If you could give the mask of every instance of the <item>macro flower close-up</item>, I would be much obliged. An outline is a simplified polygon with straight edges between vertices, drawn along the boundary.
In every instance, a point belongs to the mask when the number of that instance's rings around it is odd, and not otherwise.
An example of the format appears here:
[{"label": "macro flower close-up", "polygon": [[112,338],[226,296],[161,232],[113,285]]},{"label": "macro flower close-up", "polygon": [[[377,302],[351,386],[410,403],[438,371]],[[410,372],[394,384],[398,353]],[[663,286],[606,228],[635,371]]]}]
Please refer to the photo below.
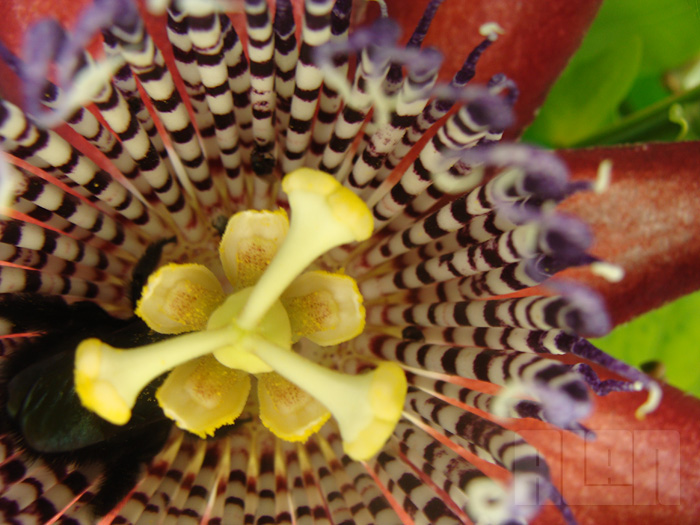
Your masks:
[{"label": "macro flower close-up", "polygon": [[[0,51],[0,521],[13,524],[294,523],[344,524],[697,523],[700,485],[700,400],[669,385],[653,366],[641,371],[588,340],[700,288],[700,143],[651,143],[553,151],[519,140],[585,36],[603,0],[1,0]],[[583,136],[550,146],[586,144]]]}]

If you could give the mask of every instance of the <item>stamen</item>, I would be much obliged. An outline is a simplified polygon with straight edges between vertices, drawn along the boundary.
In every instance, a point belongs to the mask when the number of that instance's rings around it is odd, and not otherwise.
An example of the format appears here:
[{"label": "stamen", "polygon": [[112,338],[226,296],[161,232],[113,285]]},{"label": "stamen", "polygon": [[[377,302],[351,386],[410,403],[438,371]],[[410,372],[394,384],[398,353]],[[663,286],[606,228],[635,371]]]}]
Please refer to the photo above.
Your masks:
[{"label": "stamen", "polygon": [[280,375],[303,388],[316,399],[321,400],[338,422],[346,454],[355,460],[365,460],[376,454],[385,444],[401,415],[407,388],[407,383],[404,373],[396,363],[381,362],[374,371],[361,375],[348,375],[329,370],[315,363],[307,361],[297,354],[261,339],[256,342],[254,353],[275,369]]},{"label": "stamen", "polygon": [[233,286],[235,291],[252,286],[258,281],[278,250],[289,230],[289,223],[286,212],[282,210],[273,212],[249,210],[235,214],[229,221],[219,247],[220,256],[227,278]]},{"label": "stamen", "polygon": [[[230,323],[220,328],[216,326],[222,319],[229,320],[231,316],[215,314],[227,310],[229,299],[212,317],[209,329],[129,351],[117,350],[96,339],[88,339],[79,345],[76,353],[75,376],[76,390],[82,402],[86,407],[114,424],[124,424],[130,419],[131,410],[141,390],[151,381],[163,372],[186,361],[212,352],[220,361],[217,349],[225,349],[226,355],[251,356],[260,360],[291,382],[301,387],[326,406],[337,420],[343,436],[346,453],[354,459],[366,459],[376,454],[386,442],[401,414],[407,387],[406,379],[401,368],[395,363],[381,362],[374,371],[363,375],[352,376],[329,370],[263,337],[242,331]],[[240,358],[235,368],[243,368]],[[241,293],[231,297],[236,300]]]},{"label": "stamen", "polygon": [[238,321],[240,327],[251,330],[265,314],[268,309],[299,273],[318,257],[332,248],[349,242],[365,240],[372,234],[372,218],[369,210],[361,199],[328,174],[307,168],[302,168],[286,176],[282,182],[282,188],[288,196],[292,214],[292,219],[289,232],[271,263],[256,285]]},{"label": "stamen", "polygon": [[226,299],[221,285],[212,272],[202,265],[194,264],[168,264],[150,276],[135,310],[136,315],[142,318],[151,329],[162,334],[177,334],[204,329],[211,314]]},{"label": "stamen", "polygon": [[302,389],[276,373],[266,373],[258,376],[258,399],[260,406],[260,418],[263,424],[277,436],[287,441],[305,441],[312,434],[316,433],[331,416],[326,407]]},{"label": "stamen", "polygon": [[75,361],[75,389],[84,406],[113,424],[122,425],[128,422],[131,416],[131,409],[134,405],[138,396],[145,386],[161,374],[187,361],[210,353],[239,339],[241,335],[240,331],[230,325],[219,329],[192,333],[136,349],[126,351],[114,348],[95,338],[85,340],[77,346]]},{"label": "stamen", "polygon": [[166,416],[174,420],[179,427],[203,438],[213,435],[215,430],[225,425],[232,424],[242,412],[247,400],[251,385],[250,375],[245,372],[228,368],[222,365],[211,356],[205,356],[198,359],[194,359],[174,369],[156,393],[156,397]]},{"label": "stamen", "polygon": [[295,340],[304,337],[322,346],[334,345],[351,339],[362,333],[365,323],[365,310],[362,304],[363,299],[354,279],[344,275],[318,271],[304,273],[295,280],[284,293],[281,300],[289,316]]}]

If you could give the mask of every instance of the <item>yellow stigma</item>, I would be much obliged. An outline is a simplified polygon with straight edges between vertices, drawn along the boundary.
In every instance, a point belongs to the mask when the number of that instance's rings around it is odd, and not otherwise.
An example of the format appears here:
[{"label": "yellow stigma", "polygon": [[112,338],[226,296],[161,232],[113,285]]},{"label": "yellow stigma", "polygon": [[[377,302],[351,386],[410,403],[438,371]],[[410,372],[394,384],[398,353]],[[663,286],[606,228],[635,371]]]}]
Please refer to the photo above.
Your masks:
[{"label": "yellow stigma", "polygon": [[[83,405],[88,409],[96,413],[109,422],[118,425],[126,424],[131,416],[131,409],[135,400],[131,402],[113,385],[110,380],[102,376],[103,360],[102,351],[103,343],[97,339],[91,338],[82,342],[76,350],[75,387]],[[141,391],[141,386],[136,395]]]}]

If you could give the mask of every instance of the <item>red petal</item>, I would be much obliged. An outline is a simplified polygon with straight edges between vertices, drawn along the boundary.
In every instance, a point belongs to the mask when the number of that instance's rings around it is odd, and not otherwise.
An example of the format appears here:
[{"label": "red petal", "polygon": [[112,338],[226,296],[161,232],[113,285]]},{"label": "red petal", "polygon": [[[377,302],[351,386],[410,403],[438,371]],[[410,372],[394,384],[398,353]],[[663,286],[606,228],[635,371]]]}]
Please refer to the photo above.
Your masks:
[{"label": "red petal", "polygon": [[626,277],[620,283],[610,283],[583,269],[568,273],[599,291],[605,298],[616,325],[700,288],[700,178],[696,167],[700,164],[700,146],[696,143],[675,143],[560,152],[576,178],[594,179],[600,161],[607,158],[613,161],[613,178],[611,188],[601,195],[588,192],[578,194],[564,202],[560,209],[576,214],[593,227],[596,239],[591,253],[625,268]]},{"label": "red petal", "polygon": [[[700,509],[697,504],[700,490],[700,458],[697,452],[700,441],[700,400],[667,386],[661,406],[643,421],[636,420],[633,415],[636,408],[643,402],[644,394],[613,394],[596,400],[595,416],[586,423],[598,436],[595,441],[587,443],[570,433],[554,430],[536,422],[523,422],[511,427],[520,430],[525,439],[545,453],[554,481],[570,505],[579,524],[632,523],[636,524],[679,523],[700,523]],[[562,517],[554,507],[547,506],[534,522],[538,524],[564,523]]]},{"label": "red petal", "polygon": [[[534,117],[535,111],[542,103],[548,91],[580,44],[602,1],[598,0],[530,0],[524,1],[498,0],[448,1],[441,4],[425,43],[436,46],[446,55],[442,71],[442,79],[449,79],[459,68],[470,50],[482,39],[478,31],[481,25],[488,22],[496,22],[504,28],[505,32],[480,60],[476,80],[484,83],[495,73],[504,73],[518,84],[521,94],[515,108],[517,121],[507,132],[510,137],[516,136]],[[389,0],[390,16],[399,20],[407,37],[423,13],[427,1]]]}]

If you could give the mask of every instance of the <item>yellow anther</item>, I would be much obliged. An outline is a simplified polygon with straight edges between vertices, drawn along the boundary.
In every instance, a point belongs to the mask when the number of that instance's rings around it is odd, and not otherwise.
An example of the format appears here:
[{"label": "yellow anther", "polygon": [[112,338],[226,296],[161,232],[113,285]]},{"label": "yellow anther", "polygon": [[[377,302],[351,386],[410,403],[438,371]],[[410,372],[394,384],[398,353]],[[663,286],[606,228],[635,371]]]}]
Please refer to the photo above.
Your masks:
[{"label": "yellow anther", "polygon": [[161,268],[150,276],[135,310],[136,315],[142,318],[151,329],[162,334],[177,334],[204,329],[210,314],[225,300],[225,295],[218,280],[210,270],[200,264],[176,264],[172,263]]},{"label": "yellow anther", "polygon": [[304,337],[322,346],[334,345],[351,339],[363,332],[365,321],[365,310],[362,304],[363,300],[355,281],[349,276],[320,271],[307,272],[296,278],[283,294],[281,300],[289,316],[295,340]]},{"label": "yellow anther", "polygon": [[318,431],[331,415],[325,407],[305,391],[276,373],[266,373],[258,376],[258,397],[260,409],[260,418],[263,424],[279,438],[289,441],[306,441],[310,435]]},{"label": "yellow anther", "polygon": [[221,261],[227,277],[236,291],[254,285],[267,267],[287,234],[289,227],[289,222],[285,210],[279,210],[274,212],[249,210],[234,215],[229,221],[219,247]]},{"label": "yellow anther", "polygon": [[188,334],[135,349],[125,350],[116,349],[94,338],[83,341],[77,346],[74,371],[76,391],[83,405],[114,424],[125,424],[131,418],[131,409],[134,405],[139,394],[153,379],[187,361],[210,353],[219,348],[234,343],[243,335],[231,324],[223,328]]},{"label": "yellow anther", "polygon": [[283,189],[288,195],[292,215],[289,232],[270,265],[255,286],[250,298],[239,318],[241,328],[253,329],[270,307],[280,296],[286,287],[312,262],[319,256],[334,247],[351,242],[365,240],[371,235],[373,224],[371,212],[361,199],[331,176],[322,172],[308,168],[302,168],[287,175],[282,182]]},{"label": "yellow anther", "polygon": [[254,344],[256,355],[266,362],[282,376],[299,386],[326,406],[338,423],[345,451],[352,459],[365,460],[376,454],[383,446],[391,435],[401,415],[407,390],[407,381],[401,368],[395,363],[383,362],[373,371],[365,374],[353,376],[330,370],[307,360],[295,353],[261,339]]},{"label": "yellow anther", "polygon": [[223,366],[211,356],[205,356],[176,367],[156,393],[156,397],[166,416],[174,420],[179,427],[204,438],[208,435],[213,435],[215,430],[225,425],[232,424],[242,412],[247,400],[251,385],[249,374]]}]

